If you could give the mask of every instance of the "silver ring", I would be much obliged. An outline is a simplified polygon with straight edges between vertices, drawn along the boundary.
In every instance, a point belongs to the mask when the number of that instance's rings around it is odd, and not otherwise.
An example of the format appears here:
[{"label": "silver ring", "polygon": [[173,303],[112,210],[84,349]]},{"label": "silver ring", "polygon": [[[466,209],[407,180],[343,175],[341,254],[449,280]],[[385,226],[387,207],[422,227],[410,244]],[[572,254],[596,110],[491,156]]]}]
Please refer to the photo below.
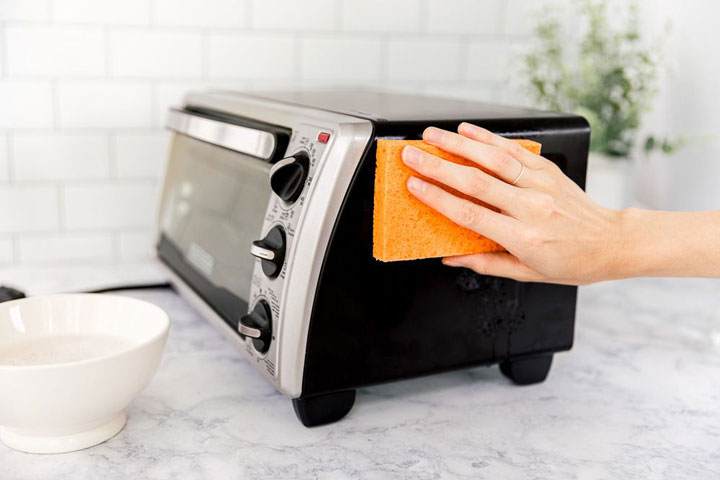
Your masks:
[{"label": "silver ring", "polygon": [[511,184],[511,185],[515,186],[522,176],[525,170],[525,166],[522,162],[518,162],[521,163],[521,170],[515,179]]}]

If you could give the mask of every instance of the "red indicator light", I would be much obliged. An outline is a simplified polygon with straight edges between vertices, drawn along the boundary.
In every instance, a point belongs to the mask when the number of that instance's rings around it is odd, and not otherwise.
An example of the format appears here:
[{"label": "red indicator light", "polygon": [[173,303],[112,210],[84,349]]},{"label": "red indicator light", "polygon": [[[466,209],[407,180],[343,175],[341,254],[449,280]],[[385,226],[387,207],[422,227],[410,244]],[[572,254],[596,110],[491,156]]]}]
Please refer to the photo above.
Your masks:
[{"label": "red indicator light", "polygon": [[320,132],[317,137],[317,141],[323,144],[329,143],[328,142],[330,138],[330,133],[324,132]]}]

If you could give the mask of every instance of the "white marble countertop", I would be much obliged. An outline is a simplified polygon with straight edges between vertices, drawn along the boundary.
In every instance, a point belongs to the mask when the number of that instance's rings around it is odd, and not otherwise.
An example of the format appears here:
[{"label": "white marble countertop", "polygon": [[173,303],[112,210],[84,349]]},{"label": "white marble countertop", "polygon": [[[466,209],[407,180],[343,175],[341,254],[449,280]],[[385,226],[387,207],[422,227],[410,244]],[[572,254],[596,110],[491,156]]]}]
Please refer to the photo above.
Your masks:
[{"label": "white marble countertop", "polygon": [[[720,348],[712,342],[712,335],[720,333],[720,282],[704,280],[632,280],[581,288],[574,349],[557,355],[546,383],[528,387],[513,386],[494,368],[483,367],[361,389],[351,414],[339,423],[307,430],[296,420],[290,401],[275,391],[220,334],[170,290],[135,291],[126,293],[155,303],[169,311],[173,323],[164,358],[154,380],[129,408],[129,424],[118,435],[100,446],[70,454],[40,456],[15,452],[0,444],[0,479],[153,478],[243,478],[264,479],[307,478],[434,479],[438,478],[539,479],[579,478],[584,479],[720,479]],[[48,283],[32,290],[52,291]]]}]

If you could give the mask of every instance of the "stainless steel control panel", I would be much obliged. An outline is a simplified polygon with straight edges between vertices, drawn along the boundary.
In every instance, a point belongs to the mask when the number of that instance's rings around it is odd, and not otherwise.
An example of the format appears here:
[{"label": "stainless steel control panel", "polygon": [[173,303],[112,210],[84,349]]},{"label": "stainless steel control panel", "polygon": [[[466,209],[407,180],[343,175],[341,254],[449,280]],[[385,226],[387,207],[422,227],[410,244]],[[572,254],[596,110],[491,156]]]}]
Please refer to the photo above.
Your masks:
[{"label": "stainless steel control panel", "polygon": [[357,166],[362,159],[373,132],[372,123],[366,119],[256,95],[222,91],[188,93],[181,109],[170,112],[168,127],[176,133],[166,172],[160,209],[157,251],[168,275],[181,293],[245,354],[254,366],[284,394],[294,399],[301,395],[307,340],[315,296],[327,247]]},{"label": "stainless steel control panel", "polygon": [[[334,133],[332,129],[318,125],[299,124],[293,130],[286,153],[285,158],[292,160],[293,156],[307,160],[307,171],[298,195],[291,201],[286,201],[276,193],[272,194],[267,208],[262,231],[263,238],[272,230],[281,229],[284,233],[284,259],[279,271],[274,277],[268,275],[262,264],[263,258],[267,259],[273,253],[260,251],[255,245],[248,245],[248,250],[255,249],[253,254],[257,257],[253,271],[249,301],[249,311],[253,310],[259,302],[267,302],[271,314],[272,334],[269,348],[266,353],[258,350],[250,337],[246,338],[245,351],[252,361],[257,362],[259,369],[264,375],[273,379],[278,375],[277,369],[279,348],[276,337],[281,327],[281,323],[287,312],[283,311],[283,298],[288,264],[291,264],[295,252],[293,248],[295,239],[298,234],[296,230],[313,187],[313,181],[333,141]],[[278,170],[272,169],[271,176]]]}]

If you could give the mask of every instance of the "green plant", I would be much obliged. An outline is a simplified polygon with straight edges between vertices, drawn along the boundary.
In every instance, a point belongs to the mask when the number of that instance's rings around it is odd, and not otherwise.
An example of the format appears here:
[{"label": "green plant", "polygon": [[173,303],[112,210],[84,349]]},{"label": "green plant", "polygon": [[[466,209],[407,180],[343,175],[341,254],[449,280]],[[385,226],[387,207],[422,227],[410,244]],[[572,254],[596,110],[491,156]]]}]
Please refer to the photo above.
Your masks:
[{"label": "green plant", "polygon": [[[643,115],[650,109],[657,90],[657,79],[661,61],[656,49],[646,47],[642,41],[638,28],[637,4],[633,1],[627,7],[627,21],[620,27],[610,26],[607,2],[593,0],[579,0],[577,4],[579,25],[586,30],[575,51],[570,51],[557,16],[551,12],[542,17],[536,28],[537,46],[523,57],[523,78],[527,80],[530,93],[540,106],[557,110],[573,112],[584,116],[591,125],[591,150],[613,157],[626,158],[632,152]],[[659,142],[652,136],[645,141],[646,152],[656,149],[669,153],[681,145],[681,141],[664,140]]]}]

